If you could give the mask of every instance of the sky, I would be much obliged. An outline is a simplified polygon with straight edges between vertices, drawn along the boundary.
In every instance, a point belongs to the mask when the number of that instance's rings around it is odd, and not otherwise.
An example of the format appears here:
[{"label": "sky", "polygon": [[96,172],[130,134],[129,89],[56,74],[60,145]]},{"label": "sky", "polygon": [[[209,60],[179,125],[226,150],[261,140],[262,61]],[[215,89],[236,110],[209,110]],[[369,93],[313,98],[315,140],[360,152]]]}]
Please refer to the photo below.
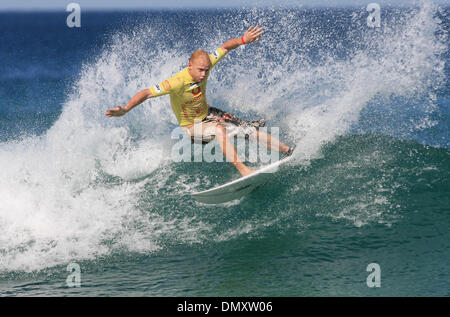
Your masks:
[{"label": "sky", "polygon": [[[274,6],[279,6],[282,4],[290,6],[296,6],[300,5],[309,6],[323,6],[328,7],[351,6],[366,6],[373,1],[381,6],[393,5],[396,6],[409,6],[418,1],[414,0],[277,0],[179,0],[0,0],[0,10],[56,10],[65,9],[69,3],[78,3],[82,9],[99,9],[103,10],[112,9],[151,9],[170,8],[174,9],[181,8],[208,8],[231,7]],[[450,5],[450,0],[434,0],[435,3],[446,5]]]}]

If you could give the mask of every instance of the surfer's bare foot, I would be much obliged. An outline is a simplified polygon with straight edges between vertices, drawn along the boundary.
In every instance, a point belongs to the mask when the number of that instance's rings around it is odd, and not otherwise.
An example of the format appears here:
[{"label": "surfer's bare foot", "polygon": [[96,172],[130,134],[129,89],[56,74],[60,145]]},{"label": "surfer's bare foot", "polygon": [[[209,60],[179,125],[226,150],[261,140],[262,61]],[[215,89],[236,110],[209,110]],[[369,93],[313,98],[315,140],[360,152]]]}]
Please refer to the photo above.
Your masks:
[{"label": "surfer's bare foot", "polygon": [[295,145],[290,147],[289,147],[287,151],[285,152],[287,156],[293,155],[292,154],[295,149]]},{"label": "surfer's bare foot", "polygon": [[294,151],[296,146],[294,145],[290,147],[289,146],[287,150],[283,152],[282,157],[282,158],[286,158],[292,155]]}]

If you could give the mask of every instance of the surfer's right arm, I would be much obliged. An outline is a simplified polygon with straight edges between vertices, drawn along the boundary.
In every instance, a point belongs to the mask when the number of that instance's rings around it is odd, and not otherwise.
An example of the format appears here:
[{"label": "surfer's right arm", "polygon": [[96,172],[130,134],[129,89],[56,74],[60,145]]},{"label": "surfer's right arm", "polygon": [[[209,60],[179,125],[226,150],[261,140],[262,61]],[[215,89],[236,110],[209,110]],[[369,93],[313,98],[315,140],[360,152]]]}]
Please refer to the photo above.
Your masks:
[{"label": "surfer's right arm", "polygon": [[125,107],[120,105],[115,108],[107,109],[106,116],[109,117],[118,116],[122,116],[132,109],[146,100],[152,97],[153,97],[152,93],[150,89],[144,89],[136,94],[128,103]]},{"label": "surfer's right arm", "polygon": [[183,86],[183,81],[176,75],[172,77],[147,89],[145,89],[136,94],[128,103],[126,106],[117,106],[116,108],[108,109],[105,115],[109,117],[118,116],[122,116],[126,114],[126,113],[146,100],[150,98],[158,97],[163,95],[175,93],[179,93],[179,91]]}]

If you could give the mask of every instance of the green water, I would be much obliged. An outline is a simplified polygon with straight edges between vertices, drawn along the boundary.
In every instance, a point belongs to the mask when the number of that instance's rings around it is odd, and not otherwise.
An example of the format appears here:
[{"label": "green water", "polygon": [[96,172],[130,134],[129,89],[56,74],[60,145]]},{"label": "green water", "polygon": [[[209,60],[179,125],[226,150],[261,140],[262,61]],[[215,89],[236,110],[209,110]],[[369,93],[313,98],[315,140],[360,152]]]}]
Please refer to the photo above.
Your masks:
[{"label": "green water", "polygon": [[[172,227],[154,227],[165,232],[157,237],[157,247],[154,251],[132,252],[126,249],[115,248],[111,254],[91,260],[76,261],[81,267],[81,288],[68,288],[66,265],[59,265],[31,273],[17,272],[2,273],[0,287],[1,295],[164,296],[449,296],[448,280],[450,240],[449,193],[449,151],[378,135],[355,135],[339,138],[335,143],[325,146],[320,157],[306,167],[298,163],[282,169],[274,180],[236,203],[214,206],[201,205],[186,197],[175,195],[175,188],[181,189],[183,185],[168,177],[166,182],[173,185],[170,190],[161,186],[154,187],[149,183],[139,202],[140,208],[151,217],[159,216],[172,223]],[[366,270],[369,263],[377,263],[380,268],[380,287],[368,287],[367,278],[371,272]],[[191,168],[202,163],[193,163],[184,173],[185,181],[197,177],[201,179],[210,171],[202,169],[199,176]],[[149,229],[136,222],[130,222],[136,231]],[[223,173],[217,169],[217,179]],[[214,174],[210,182],[216,182]]]}]

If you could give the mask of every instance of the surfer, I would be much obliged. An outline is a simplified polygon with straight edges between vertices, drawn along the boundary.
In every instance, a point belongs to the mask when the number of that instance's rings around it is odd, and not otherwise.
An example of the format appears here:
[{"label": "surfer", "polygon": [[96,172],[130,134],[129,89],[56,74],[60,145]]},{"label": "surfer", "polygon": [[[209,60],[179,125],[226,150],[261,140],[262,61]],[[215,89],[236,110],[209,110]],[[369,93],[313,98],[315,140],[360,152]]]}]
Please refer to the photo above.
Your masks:
[{"label": "surfer", "polygon": [[192,53],[187,67],[172,77],[152,87],[139,92],[124,106],[119,105],[115,108],[107,109],[106,117],[117,117],[122,116],[135,107],[150,98],[170,94],[171,106],[183,131],[194,141],[199,140],[204,143],[216,138],[226,159],[236,167],[243,177],[255,171],[245,166],[238,156],[236,148],[226,135],[242,134],[253,137],[259,143],[264,143],[266,147],[288,155],[292,154],[293,148],[288,146],[264,132],[257,129],[266,123],[263,119],[250,122],[242,120],[231,114],[208,105],[206,98],[206,85],[211,69],[229,52],[237,47],[258,41],[264,32],[263,28],[258,26],[252,26],[239,38],[230,39],[213,53],[209,54],[202,50],[197,50]]}]

